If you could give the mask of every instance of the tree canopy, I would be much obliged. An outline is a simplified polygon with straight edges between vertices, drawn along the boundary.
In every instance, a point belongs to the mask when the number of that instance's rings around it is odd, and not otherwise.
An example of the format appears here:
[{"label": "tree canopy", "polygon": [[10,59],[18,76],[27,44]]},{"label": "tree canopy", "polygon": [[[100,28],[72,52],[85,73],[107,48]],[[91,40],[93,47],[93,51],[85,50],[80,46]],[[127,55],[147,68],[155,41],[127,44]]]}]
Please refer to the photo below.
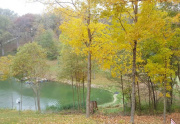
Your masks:
[{"label": "tree canopy", "polygon": [[20,47],[13,61],[13,63],[12,68],[14,77],[15,77],[21,80],[25,77],[29,78],[30,80],[35,81],[39,78],[43,78],[45,74],[46,68],[47,68],[45,60],[46,58],[46,53],[44,49],[41,46],[34,42],[35,43],[30,43],[26,44],[22,47]]}]

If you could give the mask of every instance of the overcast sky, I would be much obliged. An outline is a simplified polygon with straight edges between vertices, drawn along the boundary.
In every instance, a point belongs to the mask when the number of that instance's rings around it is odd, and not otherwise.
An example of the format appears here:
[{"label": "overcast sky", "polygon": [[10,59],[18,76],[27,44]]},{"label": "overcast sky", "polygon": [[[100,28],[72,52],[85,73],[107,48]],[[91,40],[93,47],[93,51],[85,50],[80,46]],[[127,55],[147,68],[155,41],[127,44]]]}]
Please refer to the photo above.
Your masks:
[{"label": "overcast sky", "polygon": [[39,14],[43,13],[43,12],[45,9],[45,7],[40,3],[35,2],[37,3],[32,3],[26,2],[29,0],[0,0],[0,8],[7,9],[9,9],[13,11],[19,15],[20,15],[20,16],[25,14],[28,13]]}]

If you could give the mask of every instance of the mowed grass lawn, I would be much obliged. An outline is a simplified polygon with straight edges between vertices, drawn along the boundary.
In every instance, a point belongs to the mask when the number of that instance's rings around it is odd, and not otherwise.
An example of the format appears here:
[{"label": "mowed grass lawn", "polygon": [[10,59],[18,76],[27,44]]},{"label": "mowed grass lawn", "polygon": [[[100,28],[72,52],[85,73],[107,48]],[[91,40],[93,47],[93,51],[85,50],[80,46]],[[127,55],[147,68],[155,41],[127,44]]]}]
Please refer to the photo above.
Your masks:
[{"label": "mowed grass lawn", "polygon": [[75,115],[69,114],[71,115],[63,115],[59,113],[55,113],[47,114],[49,113],[44,114],[40,114],[35,112],[29,111],[22,111],[19,116],[19,112],[15,110],[0,110],[0,124],[15,124],[19,123],[24,124],[93,124],[97,122],[91,118],[87,119],[84,114],[83,116],[82,113],[80,116],[79,114]]},{"label": "mowed grass lawn", "polygon": [[[0,110],[0,123],[3,124],[46,124],[129,124],[130,116],[123,116],[119,115],[115,116],[107,116],[99,114],[95,114],[88,118],[85,117],[85,114],[65,114],[67,115],[60,113],[49,113],[41,114],[31,111],[24,111],[19,114],[18,111],[14,110]],[[161,115],[157,116],[135,116],[135,122],[138,124],[161,124],[163,123],[163,119]],[[179,124],[180,122],[180,113],[174,113],[167,115],[167,123],[170,123],[170,118],[173,118],[177,124]]]}]

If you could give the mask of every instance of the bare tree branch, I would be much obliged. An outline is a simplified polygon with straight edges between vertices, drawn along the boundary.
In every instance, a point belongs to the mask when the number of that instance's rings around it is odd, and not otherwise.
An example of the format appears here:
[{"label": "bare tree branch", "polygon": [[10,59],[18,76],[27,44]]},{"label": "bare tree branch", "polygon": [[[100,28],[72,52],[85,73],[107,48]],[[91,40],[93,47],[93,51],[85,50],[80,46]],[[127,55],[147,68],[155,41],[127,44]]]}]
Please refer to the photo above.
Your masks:
[{"label": "bare tree branch", "polygon": [[119,22],[120,22],[121,26],[127,35],[127,32],[124,26],[123,26],[121,17],[122,15],[121,16],[122,9],[121,7],[120,18],[118,18]]},{"label": "bare tree branch", "polygon": [[133,20],[135,21],[135,18],[131,15],[129,11],[126,11]]}]

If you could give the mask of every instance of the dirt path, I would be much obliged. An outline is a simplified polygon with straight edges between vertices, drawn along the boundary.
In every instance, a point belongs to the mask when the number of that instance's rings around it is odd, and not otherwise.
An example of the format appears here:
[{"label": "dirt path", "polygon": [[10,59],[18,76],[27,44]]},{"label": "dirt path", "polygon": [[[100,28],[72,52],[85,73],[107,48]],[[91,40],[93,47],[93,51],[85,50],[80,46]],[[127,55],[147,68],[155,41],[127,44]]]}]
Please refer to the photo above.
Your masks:
[{"label": "dirt path", "polygon": [[100,105],[97,107],[105,107],[114,105],[117,100],[117,95],[119,94],[114,94],[113,97],[114,100],[111,102]]}]

